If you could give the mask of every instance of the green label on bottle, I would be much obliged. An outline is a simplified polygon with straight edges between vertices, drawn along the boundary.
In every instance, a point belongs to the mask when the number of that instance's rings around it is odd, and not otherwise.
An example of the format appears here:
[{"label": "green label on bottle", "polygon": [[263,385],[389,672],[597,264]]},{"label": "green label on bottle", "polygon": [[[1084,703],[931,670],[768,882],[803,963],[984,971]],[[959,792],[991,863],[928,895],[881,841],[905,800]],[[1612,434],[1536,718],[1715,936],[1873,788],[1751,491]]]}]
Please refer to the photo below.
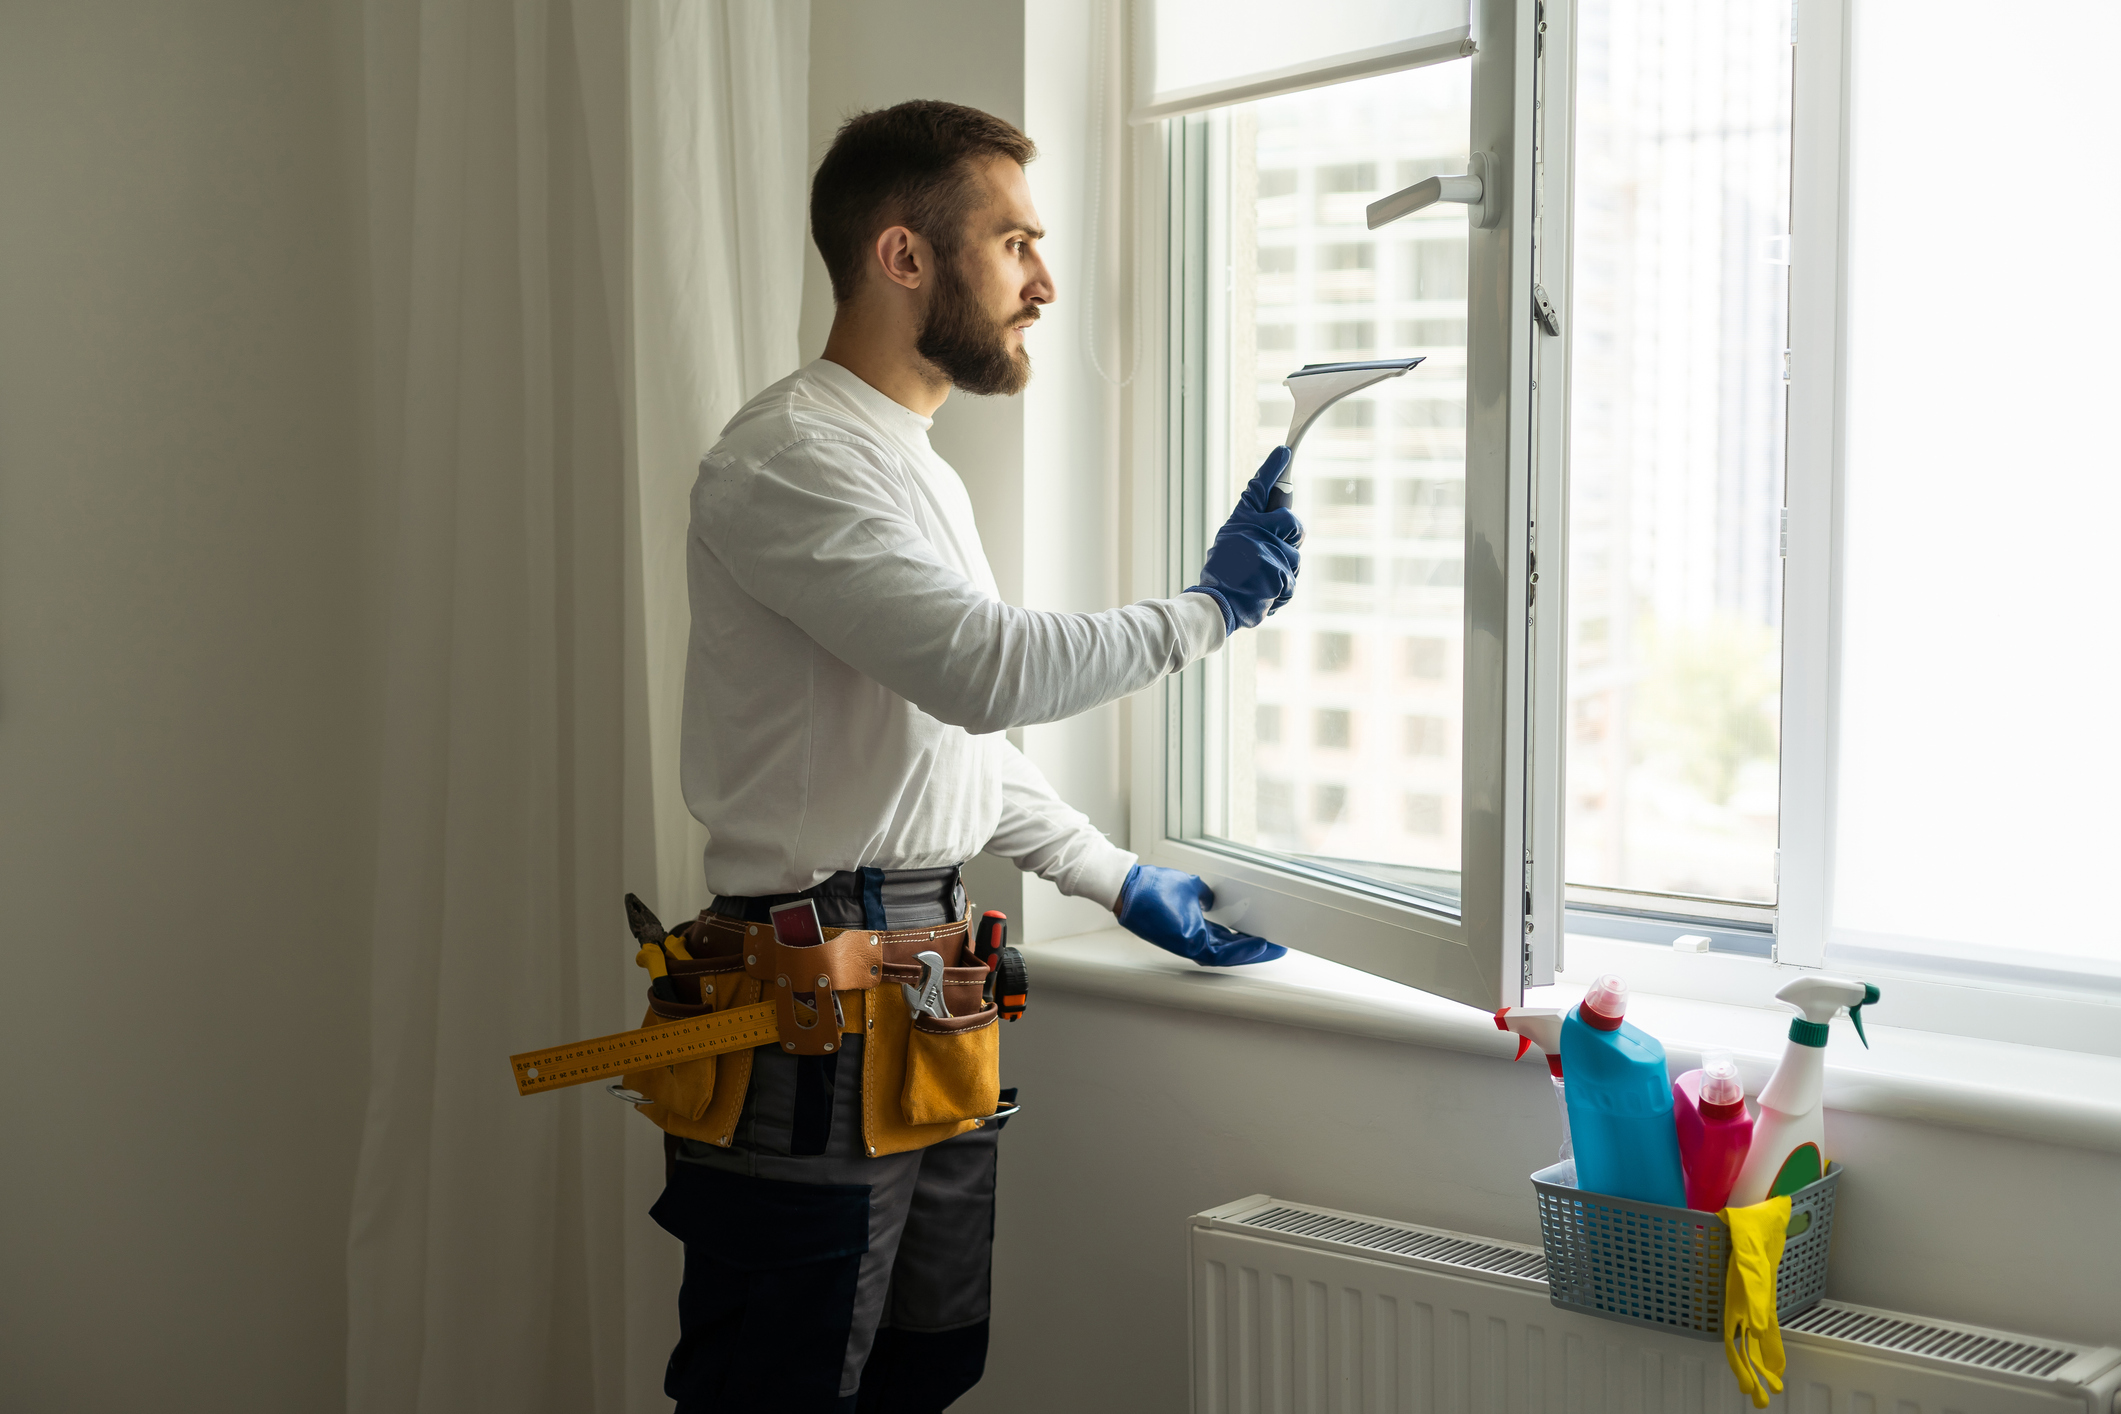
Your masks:
[{"label": "green label on bottle", "polygon": [[1808,1142],[1798,1146],[1790,1152],[1779,1169],[1767,1196],[1772,1197],[1791,1194],[1819,1180],[1824,1172],[1819,1148]]}]

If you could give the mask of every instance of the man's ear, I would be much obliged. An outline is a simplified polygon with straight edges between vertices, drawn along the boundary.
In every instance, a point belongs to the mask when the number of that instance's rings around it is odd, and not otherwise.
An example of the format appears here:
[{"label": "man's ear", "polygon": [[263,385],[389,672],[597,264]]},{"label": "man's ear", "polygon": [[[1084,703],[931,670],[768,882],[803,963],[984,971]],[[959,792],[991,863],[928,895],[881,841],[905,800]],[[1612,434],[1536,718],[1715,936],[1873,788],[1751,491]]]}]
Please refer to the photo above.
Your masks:
[{"label": "man's ear", "polygon": [[933,252],[924,237],[903,226],[891,226],[879,235],[873,247],[877,265],[885,278],[895,284],[911,290],[919,289],[934,266]]}]

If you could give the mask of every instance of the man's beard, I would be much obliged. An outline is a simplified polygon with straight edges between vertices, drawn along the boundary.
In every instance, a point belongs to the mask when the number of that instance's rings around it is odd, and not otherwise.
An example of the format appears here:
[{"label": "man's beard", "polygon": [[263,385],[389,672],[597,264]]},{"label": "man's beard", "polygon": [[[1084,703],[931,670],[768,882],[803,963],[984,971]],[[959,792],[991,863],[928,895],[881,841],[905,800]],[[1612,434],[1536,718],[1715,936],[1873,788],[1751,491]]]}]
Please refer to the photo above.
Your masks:
[{"label": "man's beard", "polygon": [[916,350],[960,390],[978,396],[1008,396],[1022,391],[1031,377],[1031,362],[1027,349],[1010,350],[1006,337],[1012,324],[1038,318],[1036,307],[1028,307],[1007,321],[995,321],[978,303],[969,287],[947,263],[938,266],[938,276],[917,339]]}]

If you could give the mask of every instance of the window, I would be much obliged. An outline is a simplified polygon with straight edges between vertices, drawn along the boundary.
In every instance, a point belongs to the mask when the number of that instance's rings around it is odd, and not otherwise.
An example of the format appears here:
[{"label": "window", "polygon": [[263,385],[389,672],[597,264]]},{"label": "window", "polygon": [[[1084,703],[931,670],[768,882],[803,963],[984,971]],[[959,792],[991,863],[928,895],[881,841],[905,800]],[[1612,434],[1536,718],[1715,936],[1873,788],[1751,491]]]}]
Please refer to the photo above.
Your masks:
[{"label": "window", "polygon": [[1294,789],[1288,782],[1261,777],[1257,784],[1256,804],[1258,827],[1262,839],[1281,847],[1294,847],[1297,833]]},{"label": "window", "polygon": [[1335,356],[1332,361],[1355,361],[1373,354],[1377,349],[1376,323],[1366,320],[1343,320],[1321,324],[1319,331],[1319,348]]},{"label": "window", "polygon": [[1407,716],[1405,720],[1405,751],[1408,756],[1439,757],[1446,753],[1448,724],[1444,718],[1436,716]]},{"label": "window", "polygon": [[[2121,684],[2107,555],[2096,539],[2121,516],[2121,459],[2112,425],[2121,351],[2082,300],[2107,258],[2098,253],[2121,222],[2121,165],[2113,158],[2109,64],[2121,37],[2121,8],[2094,0],[2064,0],[2041,10],[2044,44],[1993,45],[1957,5],[1908,34],[1870,6],[1854,8],[1851,41],[1843,548],[1836,758],[1826,916],[1827,963],[1867,967],[1942,964],[2024,969],[2028,980],[2121,976],[2121,922],[2103,899],[2121,853],[2121,736],[2114,707]],[[1937,207],[1934,184],[2000,164],[2031,189],[2066,192],[2066,215],[2051,223],[1991,202]],[[1934,342],[1893,310],[1895,290],[1942,291]],[[1792,576],[1807,527],[1792,502]],[[1800,272],[1811,250],[1801,227],[1791,255]],[[1803,395],[1807,363],[1793,367],[1793,400]]]},{"label": "window", "polygon": [[1639,44],[1639,0],[1582,0],[1578,13],[1571,285],[1569,611],[1577,626],[1569,675],[1573,721],[1601,723],[1601,730],[1568,742],[1567,880],[1573,885],[1774,905],[1777,844],[1782,582],[1778,544],[1784,456],[1784,404],[1792,102],[1789,6],[1781,0],[1712,0],[1692,9],[1687,44]]},{"label": "window", "polygon": [[[1284,438],[1293,406],[1282,379],[1304,364],[1420,356],[1421,366],[1341,400],[1309,427],[1293,467],[1298,509],[1307,526],[1300,590],[1264,634],[1246,633],[1166,689],[1169,730],[1155,762],[1165,786],[1144,826],[1148,858],[1195,869],[1261,929],[1322,903],[1355,920],[1301,945],[1488,1007],[1549,976],[1559,917],[1558,857],[1526,875],[1522,775],[1530,724],[1503,704],[1528,684],[1528,455],[1521,422],[1531,358],[1528,227],[1498,218],[1513,196],[1498,185],[1494,221],[1455,204],[1370,230],[1365,208],[1401,185],[1470,168],[1473,153],[1504,153],[1529,174],[1533,104],[1506,36],[1473,52],[1462,27],[1414,67],[1383,62],[1377,75],[1230,102],[1163,124],[1168,248],[1167,385],[1155,410],[1164,435],[1169,573],[1183,575],[1253,466]],[[1477,495],[1469,479],[1477,461],[1519,489]],[[1453,7],[1422,0],[1375,11],[1397,23]],[[1468,544],[1502,555],[1501,573],[1469,577]],[[1551,918],[1545,933],[1527,931],[1528,905]],[[1501,646],[1468,660],[1468,643]]]},{"label": "window", "polygon": [[1378,187],[1376,163],[1336,163],[1316,167],[1319,192],[1327,194],[1350,193],[1373,193]]},{"label": "window", "polygon": [[1445,540],[1456,542],[1463,532],[1464,482],[1459,478],[1444,479],[1423,477],[1400,480],[1397,486],[1394,528],[1399,539],[1412,541]]},{"label": "window", "polygon": [[[2121,470],[2104,417],[2121,358],[2085,307],[2087,264],[2017,203],[1937,201],[1976,166],[2068,194],[2071,228],[2098,233],[2121,222],[2121,171],[2104,154],[2101,58],[2121,36],[2121,10],[2077,0],[2049,19],[2070,45],[1998,47],[1951,5],[1912,31],[1893,13],[1815,0],[1711,0],[1687,11],[1684,44],[1636,0],[1547,6],[1527,88],[1517,33],[1491,23],[1476,54],[1433,45],[1417,67],[1302,86],[1236,85],[1165,123],[1168,383],[1154,391],[1170,564],[1187,563],[1290,414],[1281,378],[1304,363],[1402,356],[1425,361],[1340,403],[1307,432],[1293,475],[1309,534],[1298,595],[1273,622],[1171,686],[1144,839],[1314,950],[1479,1005],[1511,1000],[1548,977],[1563,919],[1592,951],[1704,932],[1739,964],[1901,969],[1968,987],[2001,975],[2033,988],[2121,987],[2121,926],[2082,898],[2121,853],[2121,749],[2108,720],[2121,673],[2099,633],[2103,560],[2076,540],[2121,512]],[[1437,205],[1370,231],[1365,206],[1424,177],[1484,173],[1496,203]],[[1558,313],[1558,330],[1531,334],[1535,282]]]},{"label": "window", "polygon": [[1450,319],[1401,320],[1396,326],[1395,342],[1404,349],[1411,351],[1432,352],[1444,358],[1462,356],[1466,335],[1465,321]]},{"label": "window", "polygon": [[[1423,232],[1430,238],[1414,240],[1402,245],[1398,252],[1402,276],[1400,284],[1404,297],[1413,302],[1444,304],[1463,300],[1467,293],[1467,248],[1463,235]],[[1437,164],[1440,170],[1453,164]]]},{"label": "window", "polygon": [[1318,247],[1313,293],[1320,303],[1370,303],[1375,297],[1375,247],[1364,243],[1337,243]]},{"label": "window", "polygon": [[1423,637],[1405,639],[1406,675],[1419,679],[1436,680],[1445,677],[1445,639]]}]

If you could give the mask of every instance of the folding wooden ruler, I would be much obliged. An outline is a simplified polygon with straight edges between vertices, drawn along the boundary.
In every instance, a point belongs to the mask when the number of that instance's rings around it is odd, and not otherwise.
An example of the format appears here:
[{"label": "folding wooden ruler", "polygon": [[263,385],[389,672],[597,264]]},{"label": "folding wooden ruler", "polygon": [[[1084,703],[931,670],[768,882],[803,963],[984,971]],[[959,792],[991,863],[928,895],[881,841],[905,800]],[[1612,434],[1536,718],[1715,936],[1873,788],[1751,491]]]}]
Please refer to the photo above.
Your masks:
[{"label": "folding wooden ruler", "polygon": [[775,1003],[765,1002],[665,1024],[637,1029],[510,1057],[519,1094],[526,1095],[609,1079],[653,1066],[666,1066],[774,1042],[778,1035]]}]

